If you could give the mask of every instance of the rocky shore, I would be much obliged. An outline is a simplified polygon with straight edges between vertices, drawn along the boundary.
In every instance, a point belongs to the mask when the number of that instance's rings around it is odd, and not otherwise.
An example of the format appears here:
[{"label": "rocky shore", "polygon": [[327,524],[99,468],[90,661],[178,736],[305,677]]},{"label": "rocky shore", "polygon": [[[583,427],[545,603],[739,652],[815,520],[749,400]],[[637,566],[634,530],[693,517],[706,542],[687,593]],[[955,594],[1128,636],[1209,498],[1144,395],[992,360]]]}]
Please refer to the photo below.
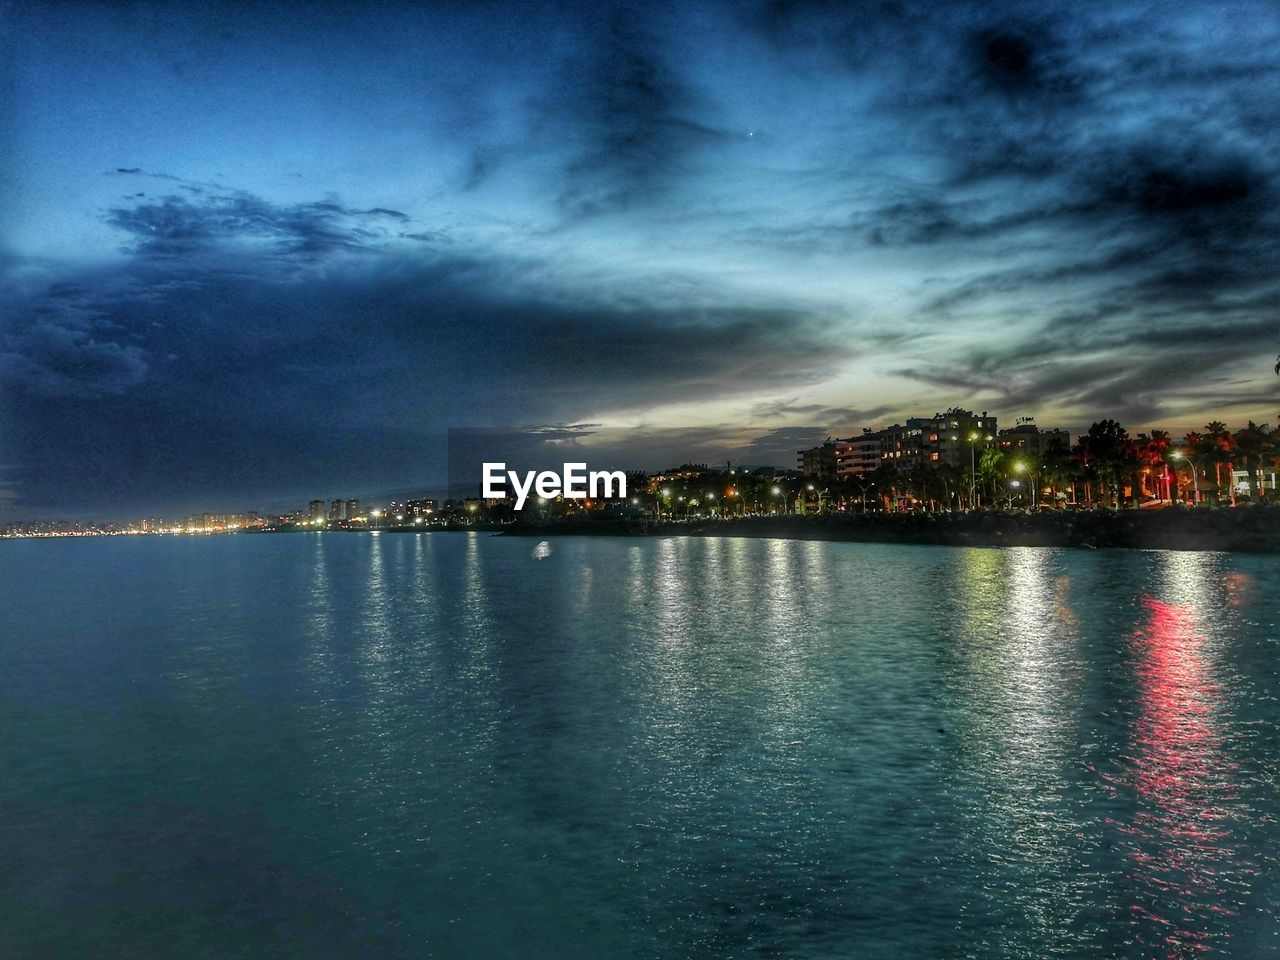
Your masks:
[{"label": "rocky shore", "polygon": [[534,523],[519,523],[504,529],[504,535],[544,536],[568,535],[742,537],[965,546],[1049,546],[1058,547],[1280,552],[1280,507],[1261,505],[1219,509],[1172,507],[1162,509],[1051,511],[1032,513],[989,511],[953,514],[892,514],[750,517],[727,520],[657,521],[584,516]]}]

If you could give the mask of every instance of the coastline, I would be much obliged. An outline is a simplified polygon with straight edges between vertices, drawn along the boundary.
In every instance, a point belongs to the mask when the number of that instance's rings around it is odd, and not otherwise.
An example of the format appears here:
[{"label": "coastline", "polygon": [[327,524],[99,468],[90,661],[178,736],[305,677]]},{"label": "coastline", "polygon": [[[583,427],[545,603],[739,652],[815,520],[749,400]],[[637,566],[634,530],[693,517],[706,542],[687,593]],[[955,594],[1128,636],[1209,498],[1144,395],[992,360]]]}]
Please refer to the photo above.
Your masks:
[{"label": "coastline", "polygon": [[1280,507],[1263,505],[1216,509],[1172,507],[1152,510],[1045,511],[1032,514],[1001,511],[978,511],[954,514],[897,514],[746,517],[726,520],[640,521],[587,517],[534,523],[519,523],[502,529],[503,536],[683,536],[761,538],[980,547],[1037,546],[1088,549],[1154,549],[1264,553],[1280,552]]}]

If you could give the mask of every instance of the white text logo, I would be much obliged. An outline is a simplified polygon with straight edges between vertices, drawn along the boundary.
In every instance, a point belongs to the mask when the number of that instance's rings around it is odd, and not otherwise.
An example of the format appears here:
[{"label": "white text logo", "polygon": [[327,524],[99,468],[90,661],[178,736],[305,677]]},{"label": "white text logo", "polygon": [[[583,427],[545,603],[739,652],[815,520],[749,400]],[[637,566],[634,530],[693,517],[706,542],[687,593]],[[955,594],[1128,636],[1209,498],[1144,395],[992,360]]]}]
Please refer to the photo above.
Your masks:
[{"label": "white text logo", "polygon": [[586,463],[565,463],[561,474],[551,471],[528,471],[522,477],[515,471],[507,471],[505,463],[484,462],[482,497],[504,499],[510,496],[507,490],[508,480],[516,498],[514,510],[522,510],[532,490],[540,498],[549,499],[559,496],[571,499],[626,497],[626,477],[622,471],[587,471]]}]

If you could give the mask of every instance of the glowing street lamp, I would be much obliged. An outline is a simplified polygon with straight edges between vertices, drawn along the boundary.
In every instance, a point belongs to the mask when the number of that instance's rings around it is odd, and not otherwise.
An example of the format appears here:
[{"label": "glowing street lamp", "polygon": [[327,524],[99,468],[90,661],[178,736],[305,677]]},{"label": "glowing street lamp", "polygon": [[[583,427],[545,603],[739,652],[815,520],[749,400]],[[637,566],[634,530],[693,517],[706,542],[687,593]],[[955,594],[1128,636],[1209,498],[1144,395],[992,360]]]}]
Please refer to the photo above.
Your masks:
[{"label": "glowing street lamp", "polygon": [[[1030,471],[1031,491],[1031,505],[1034,510],[1036,506],[1037,497],[1036,492],[1036,484],[1034,471]],[[1028,472],[1028,464],[1023,461],[1017,461],[1014,465],[1014,469],[1019,475]],[[1017,486],[1016,480],[1014,485]]]},{"label": "glowing street lamp", "polygon": [[1176,460],[1185,460],[1190,466],[1192,474],[1194,503],[1199,504],[1200,500],[1200,494],[1195,462],[1182,451],[1176,449],[1170,452],[1170,458]]},{"label": "glowing street lamp", "polygon": [[1021,481],[1015,479],[1010,481],[1009,507],[1011,508],[1013,496],[1021,489]]},{"label": "glowing street lamp", "polygon": [[969,510],[974,509],[976,493],[976,444],[979,438],[979,434],[973,431],[968,438],[970,443],[971,459],[971,483],[969,503]]}]

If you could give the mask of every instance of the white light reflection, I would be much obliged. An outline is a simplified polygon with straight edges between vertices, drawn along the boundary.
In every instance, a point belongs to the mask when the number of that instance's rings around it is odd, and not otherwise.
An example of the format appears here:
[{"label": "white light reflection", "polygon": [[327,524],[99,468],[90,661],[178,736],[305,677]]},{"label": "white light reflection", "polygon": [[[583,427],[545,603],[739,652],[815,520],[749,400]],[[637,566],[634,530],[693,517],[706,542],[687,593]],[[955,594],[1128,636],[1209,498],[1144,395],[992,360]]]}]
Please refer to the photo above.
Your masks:
[{"label": "white light reflection", "polygon": [[1029,546],[999,550],[970,550],[963,569],[967,614],[958,642],[969,650],[970,673],[964,714],[974,726],[959,732],[977,763],[964,774],[977,780],[968,786],[982,798],[967,846],[989,852],[1007,889],[999,895],[1003,906],[1020,914],[1032,928],[1031,942],[1046,944],[1080,941],[1080,914],[1090,904],[1086,864],[1077,839],[1084,822],[1067,814],[1073,808],[1069,798],[1077,764],[1075,730],[1081,711],[1083,673],[1076,619],[1070,609],[1070,580],[1059,572],[1060,551]]},{"label": "white light reflection", "polygon": [[365,578],[368,589],[361,620],[367,629],[369,640],[364,649],[366,661],[380,661],[385,659],[393,639],[390,621],[391,611],[391,600],[388,588],[384,556],[384,537],[372,536],[366,539],[369,545],[367,574]]}]

